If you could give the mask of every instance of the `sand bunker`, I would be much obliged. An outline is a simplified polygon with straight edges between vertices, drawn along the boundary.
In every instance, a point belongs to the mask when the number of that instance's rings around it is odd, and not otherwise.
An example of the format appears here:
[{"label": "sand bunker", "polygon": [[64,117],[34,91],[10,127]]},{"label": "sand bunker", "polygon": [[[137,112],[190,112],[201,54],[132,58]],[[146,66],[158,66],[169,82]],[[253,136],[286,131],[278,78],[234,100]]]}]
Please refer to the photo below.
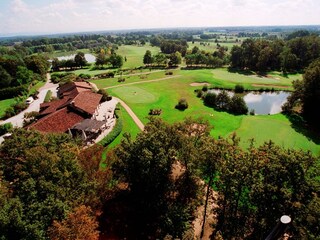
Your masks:
[{"label": "sand bunker", "polygon": [[195,83],[191,83],[190,86],[194,87],[201,86],[209,86],[210,84],[206,82],[193,82]]}]

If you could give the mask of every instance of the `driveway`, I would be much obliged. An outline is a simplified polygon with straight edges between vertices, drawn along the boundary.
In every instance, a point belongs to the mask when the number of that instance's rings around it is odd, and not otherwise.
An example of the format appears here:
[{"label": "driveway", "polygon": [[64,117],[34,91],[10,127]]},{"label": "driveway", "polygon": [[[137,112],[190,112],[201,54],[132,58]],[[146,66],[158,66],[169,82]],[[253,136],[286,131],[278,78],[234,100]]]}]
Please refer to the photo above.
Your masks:
[{"label": "driveway", "polygon": [[[24,115],[26,112],[39,111],[40,109],[40,104],[43,103],[45,97],[48,90],[52,90],[52,96],[56,97],[57,95],[57,90],[58,84],[53,84],[50,80],[50,75],[51,74],[47,73],[47,80],[45,85],[39,89],[38,99],[34,100],[28,107],[28,108],[23,111],[17,115],[16,115],[1,122],[0,123],[1,125],[7,123],[11,123],[15,127],[22,127],[23,125]],[[3,141],[3,139],[0,135],[0,145]]]}]

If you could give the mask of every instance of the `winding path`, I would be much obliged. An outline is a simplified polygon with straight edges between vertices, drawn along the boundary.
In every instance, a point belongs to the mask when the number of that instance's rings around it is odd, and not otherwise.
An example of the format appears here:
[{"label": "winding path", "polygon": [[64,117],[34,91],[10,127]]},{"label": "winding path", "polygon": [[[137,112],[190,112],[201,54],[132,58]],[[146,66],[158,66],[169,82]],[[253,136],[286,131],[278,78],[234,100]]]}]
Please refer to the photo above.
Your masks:
[{"label": "winding path", "polygon": [[[128,113],[139,128],[142,132],[144,129],[144,125],[141,121],[132,110],[125,102],[118,98],[113,96],[113,100],[114,99],[120,103],[125,109]],[[98,87],[94,83],[90,82],[91,86],[96,90],[98,91]]]},{"label": "winding path", "polygon": [[144,125],[132,110],[125,102],[118,98],[114,97],[112,97],[119,101],[120,103],[125,109],[134,121],[136,124],[140,129],[142,132],[144,129]]}]

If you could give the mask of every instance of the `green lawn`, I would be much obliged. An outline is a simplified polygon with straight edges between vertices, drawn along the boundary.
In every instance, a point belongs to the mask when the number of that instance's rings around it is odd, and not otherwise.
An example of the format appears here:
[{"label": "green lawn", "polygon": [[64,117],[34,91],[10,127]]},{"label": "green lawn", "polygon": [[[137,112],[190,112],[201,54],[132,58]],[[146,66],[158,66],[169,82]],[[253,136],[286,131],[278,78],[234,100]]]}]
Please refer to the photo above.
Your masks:
[{"label": "green lawn", "polygon": [[7,108],[8,108],[13,104],[14,104],[15,101],[14,98],[12,98],[10,99],[0,100],[0,118],[3,117],[4,114]]},{"label": "green lawn", "polygon": [[144,72],[138,75],[128,76],[123,76],[124,79],[125,77],[125,82],[118,82],[118,77],[112,78],[101,79],[95,80],[90,80],[98,86],[98,88],[105,88],[115,86],[120,86],[124,84],[151,80],[168,77],[169,76],[165,75],[165,71],[157,71],[151,72],[147,71],[149,72]]},{"label": "green lawn", "polygon": [[37,82],[34,86],[33,85],[29,92],[29,94],[33,94],[41,88],[41,87],[45,85],[45,82],[41,81]]},{"label": "green lawn", "polygon": [[[229,72],[227,68],[220,68],[216,69],[209,69],[187,70],[173,70],[173,76],[182,75],[174,79],[183,79],[182,83],[186,83],[190,84],[194,82],[199,82],[197,83],[205,82],[209,83],[210,87],[227,88],[233,89],[236,84],[241,84],[246,88],[244,89],[253,90],[272,88],[282,90],[292,90],[292,81],[298,79],[302,78],[302,74],[293,74],[286,77],[282,76],[280,72],[274,72],[268,73],[267,77],[260,77],[255,74],[247,75],[234,72]],[[125,82],[119,83],[117,77],[113,78],[94,80],[91,81],[96,84],[100,88],[104,88],[111,87],[120,86],[124,84],[157,79],[167,77],[169,75],[165,75],[165,71],[158,72],[154,71],[155,72],[144,72],[139,75],[133,76],[125,76]],[[146,76],[146,78],[141,78],[141,76]]]},{"label": "green lawn", "polygon": [[122,56],[127,58],[127,61],[124,61],[123,69],[124,68],[132,68],[142,66],[144,66],[143,61],[143,57],[146,51],[149,50],[150,50],[152,54],[155,54],[159,52],[160,51],[159,47],[152,47],[149,45],[142,46],[130,45],[123,45],[118,48],[117,53],[121,55]]},{"label": "green lawn", "polygon": [[254,138],[257,145],[261,145],[266,140],[270,139],[279,145],[288,148],[296,148],[305,150],[309,150],[316,154],[320,154],[320,146],[310,140],[305,136],[297,132],[291,127],[291,123],[284,115],[280,114],[275,114],[277,115],[246,116],[243,118],[242,123],[240,127],[237,131],[237,133],[242,139],[242,147],[249,147],[249,139]]},{"label": "green lawn", "polygon": [[[202,118],[208,121],[213,127],[211,134],[215,137],[221,136],[226,137],[235,131],[242,140],[240,144],[244,147],[248,147],[248,139],[255,138],[257,143],[260,144],[271,139],[277,143],[285,147],[290,147],[298,149],[309,150],[316,154],[320,154],[320,145],[316,144],[303,135],[297,132],[292,128],[289,120],[283,114],[271,115],[249,116],[234,116],[224,112],[218,112],[203,105],[202,101],[195,96],[194,91],[195,87],[190,87],[190,83],[197,79],[201,82],[205,80],[214,84],[214,80],[209,71],[199,70],[197,74],[192,74],[193,78],[184,76],[166,81],[147,83],[113,88],[107,90],[110,94],[118,97],[125,101],[133,110],[143,123],[148,123],[147,115],[151,108],[162,108],[161,118],[171,123],[178,121],[182,121],[185,117]],[[179,111],[174,108],[180,98],[186,98],[190,107],[184,111]],[[219,70],[225,74],[230,74],[223,70]]]},{"label": "green lawn", "polygon": [[119,107],[120,107],[120,111],[118,111],[118,113],[123,122],[123,127],[121,132],[117,137],[108,147],[109,148],[113,148],[120,143],[124,133],[130,133],[132,138],[135,139],[140,130],[138,127],[127,112],[120,104]]}]

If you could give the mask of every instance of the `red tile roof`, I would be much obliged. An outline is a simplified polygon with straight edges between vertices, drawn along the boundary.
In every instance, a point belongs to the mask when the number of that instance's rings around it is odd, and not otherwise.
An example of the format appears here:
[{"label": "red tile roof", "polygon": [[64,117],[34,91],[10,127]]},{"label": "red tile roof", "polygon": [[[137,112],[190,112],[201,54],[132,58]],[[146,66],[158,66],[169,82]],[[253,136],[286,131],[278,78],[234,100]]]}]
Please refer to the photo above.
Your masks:
[{"label": "red tile roof", "polygon": [[81,92],[73,99],[72,104],[72,106],[85,112],[91,115],[93,115],[99,104],[102,97],[102,95],[100,94],[94,93],[90,91],[83,91],[85,92]]},{"label": "red tile roof", "polygon": [[92,89],[92,86],[87,82],[73,82],[62,85],[59,89],[59,92],[58,92],[60,96],[66,96],[71,94],[72,93],[74,94],[76,92],[78,93],[84,91],[88,91]]},{"label": "red tile roof", "polygon": [[40,104],[40,108],[41,110],[40,115],[46,115],[54,112],[60,109],[68,104],[71,100],[68,99],[70,98],[65,98],[57,100],[47,103]]},{"label": "red tile roof", "polygon": [[63,108],[43,118],[32,124],[27,128],[30,129],[34,129],[39,131],[48,133],[51,132],[61,133],[65,132],[70,128],[76,124],[84,120],[85,118],[79,114],[71,110],[66,107]]}]

